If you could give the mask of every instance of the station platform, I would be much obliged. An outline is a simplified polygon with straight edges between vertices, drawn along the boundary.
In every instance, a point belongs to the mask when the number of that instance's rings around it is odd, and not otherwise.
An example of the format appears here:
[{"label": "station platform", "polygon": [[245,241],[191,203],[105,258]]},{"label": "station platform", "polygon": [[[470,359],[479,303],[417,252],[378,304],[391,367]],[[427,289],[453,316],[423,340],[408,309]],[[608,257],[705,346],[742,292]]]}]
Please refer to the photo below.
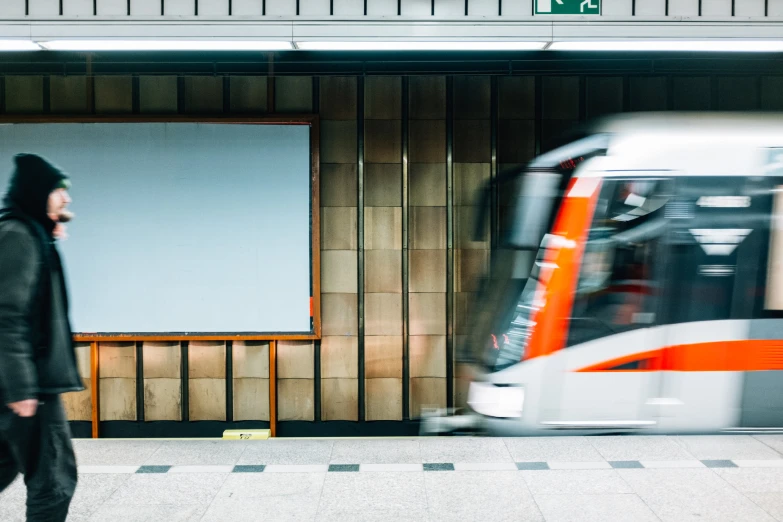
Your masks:
[{"label": "station platform", "polygon": [[[761,435],[544,437],[512,438],[450,437],[353,439],[165,440],[76,439],[75,443],[80,479],[68,521],[193,521],[286,520],[304,521],[439,520],[653,521],[724,520],[783,521],[783,434]],[[25,490],[20,478],[0,496],[0,520],[7,522],[24,521]]]}]

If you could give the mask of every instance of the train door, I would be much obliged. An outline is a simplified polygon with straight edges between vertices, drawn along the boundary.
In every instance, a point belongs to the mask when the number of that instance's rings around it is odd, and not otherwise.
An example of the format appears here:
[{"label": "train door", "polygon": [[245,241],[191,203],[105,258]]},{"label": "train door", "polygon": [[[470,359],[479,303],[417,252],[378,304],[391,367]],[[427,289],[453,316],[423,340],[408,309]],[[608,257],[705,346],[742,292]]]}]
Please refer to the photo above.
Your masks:
[{"label": "train door", "polygon": [[729,177],[685,176],[677,180],[676,212],[671,215],[670,263],[665,285],[666,305],[662,311],[660,334],[662,338],[660,393],[656,400],[657,415],[661,429],[680,431],[710,431],[737,425],[741,412],[744,364],[757,293],[757,281],[766,263],[763,259],[768,239],[771,194],[770,177]]},{"label": "train door", "polygon": [[658,373],[648,367],[650,353],[659,348],[661,340],[653,326],[657,323],[666,262],[667,210],[673,191],[672,177],[654,173],[627,172],[604,178],[585,243],[570,314],[567,339],[563,349],[550,354],[547,382],[541,421],[545,426],[568,429],[613,429],[640,428],[655,425],[654,408],[649,404],[659,388]]}]

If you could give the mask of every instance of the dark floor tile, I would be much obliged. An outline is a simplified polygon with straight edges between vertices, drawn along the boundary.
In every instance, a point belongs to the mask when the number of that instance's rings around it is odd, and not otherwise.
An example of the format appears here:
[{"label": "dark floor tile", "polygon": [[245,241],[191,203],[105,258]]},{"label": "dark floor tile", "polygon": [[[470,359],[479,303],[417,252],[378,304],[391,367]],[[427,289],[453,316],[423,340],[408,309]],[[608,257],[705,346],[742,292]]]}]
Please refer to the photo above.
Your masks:
[{"label": "dark floor tile", "polygon": [[423,471],[454,471],[454,463],[423,463]]},{"label": "dark floor tile", "polygon": [[136,473],[167,473],[172,466],[160,465],[145,465],[139,467]]},{"label": "dark floor tile", "polygon": [[360,466],[359,464],[330,464],[328,470],[330,472],[359,472]]},{"label": "dark floor tile", "polygon": [[550,469],[546,462],[517,462],[516,465],[519,470],[546,470]]},{"label": "dark floor tile", "polygon": [[235,465],[233,469],[233,473],[259,473],[264,471],[266,466],[264,465]]},{"label": "dark floor tile", "polygon": [[619,469],[635,469],[644,468],[640,461],[629,460],[631,461],[608,461],[612,468]]},{"label": "dark floor tile", "polygon": [[704,465],[709,468],[734,468],[738,467],[733,461],[729,460],[700,460]]}]

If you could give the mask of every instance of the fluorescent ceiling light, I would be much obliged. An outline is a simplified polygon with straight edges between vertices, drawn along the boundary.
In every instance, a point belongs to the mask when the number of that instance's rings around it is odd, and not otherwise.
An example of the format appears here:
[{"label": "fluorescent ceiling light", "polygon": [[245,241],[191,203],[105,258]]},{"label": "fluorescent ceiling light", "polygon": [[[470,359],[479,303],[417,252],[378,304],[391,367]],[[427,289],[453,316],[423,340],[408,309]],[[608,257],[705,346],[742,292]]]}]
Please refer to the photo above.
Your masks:
[{"label": "fluorescent ceiling light", "polygon": [[783,41],[724,40],[691,41],[687,40],[660,40],[638,41],[576,41],[554,42],[548,47],[552,50],[599,51],[719,51],[730,52],[734,51],[741,52],[776,52],[783,51]]},{"label": "fluorescent ceiling light", "polygon": [[42,47],[49,50],[70,51],[252,51],[289,50],[293,48],[290,42],[282,41],[247,40],[167,40],[113,40],[56,40],[38,42]]},{"label": "fluorescent ceiling light", "polygon": [[544,46],[545,42],[516,41],[380,41],[369,40],[365,41],[308,41],[296,42],[298,48],[304,50],[353,50],[357,51],[402,50],[452,50],[459,51],[482,50],[541,50]]},{"label": "fluorescent ceiling light", "polygon": [[0,52],[5,51],[34,51],[41,50],[41,47],[36,43],[29,40],[0,40]]}]

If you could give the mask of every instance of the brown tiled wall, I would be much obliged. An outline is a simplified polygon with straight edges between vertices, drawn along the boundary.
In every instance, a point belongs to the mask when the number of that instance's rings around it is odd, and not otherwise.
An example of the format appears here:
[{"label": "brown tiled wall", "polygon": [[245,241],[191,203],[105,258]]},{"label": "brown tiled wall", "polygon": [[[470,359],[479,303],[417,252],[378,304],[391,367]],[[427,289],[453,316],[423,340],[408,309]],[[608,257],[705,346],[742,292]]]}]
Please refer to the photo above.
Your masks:
[{"label": "brown tiled wall", "polygon": [[[488,268],[491,232],[489,220],[475,229],[481,187],[492,175],[492,137],[495,132],[497,171],[515,168],[555,144],[559,134],[581,120],[623,110],[763,109],[783,110],[783,78],[684,74],[674,75],[639,75],[461,76],[366,76],[361,83],[357,77],[265,76],[178,76],[173,75],[97,76],[93,80],[77,75],[3,77],[3,106],[6,114],[131,114],[222,114],[311,113],[317,105],[320,120],[322,342],[278,344],[278,411],[280,420],[314,420],[320,408],[320,420],[356,421],[360,416],[360,374],[364,374],[364,418],[368,421],[402,419],[406,341],[408,346],[409,408],[412,418],[425,406],[447,406],[447,346],[460,350],[469,324],[471,302]],[[144,347],[144,420],[180,420],[183,400],[180,387],[181,351],[180,343],[146,343]],[[189,349],[189,414],[191,419],[226,420],[226,343],[191,343]],[[136,346],[106,343],[100,346],[100,414],[102,420],[136,420]],[[234,420],[268,420],[268,343],[234,343],[232,347]],[[89,344],[77,346],[77,359],[87,390],[64,398],[70,419],[90,420]],[[364,118],[363,208],[359,208],[359,118]],[[453,129],[452,188],[448,188],[447,134]],[[408,199],[404,209],[404,135],[408,133]],[[453,280],[448,282],[448,232],[453,231]],[[465,403],[464,383],[455,382],[453,403]],[[500,193],[498,215],[507,215],[509,199]],[[359,339],[359,302],[363,302],[364,337]],[[316,353],[320,353],[320,390],[316,389]],[[408,233],[407,274],[403,269],[406,224]],[[359,266],[360,236],[364,243],[364,264]],[[446,217],[450,197],[453,204],[453,222]],[[447,303],[449,287],[453,290],[450,318]],[[449,319],[453,320],[453,338],[448,338]],[[491,114],[494,98],[498,114]]]}]

